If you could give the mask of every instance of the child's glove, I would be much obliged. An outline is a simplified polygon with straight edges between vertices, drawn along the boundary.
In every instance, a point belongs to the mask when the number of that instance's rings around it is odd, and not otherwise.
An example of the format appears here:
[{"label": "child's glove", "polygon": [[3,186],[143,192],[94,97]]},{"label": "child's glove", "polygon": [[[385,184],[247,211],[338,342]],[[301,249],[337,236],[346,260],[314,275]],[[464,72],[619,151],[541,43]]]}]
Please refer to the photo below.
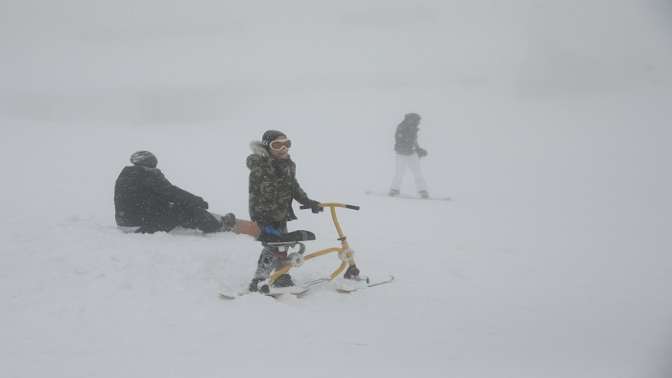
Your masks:
[{"label": "child's glove", "polygon": [[313,213],[316,214],[323,211],[323,207],[320,204],[320,202],[312,200],[309,200],[307,204],[310,208]]},{"label": "child's glove", "polygon": [[428,155],[428,151],[422,148],[418,147],[416,150],[418,157],[422,158]]}]

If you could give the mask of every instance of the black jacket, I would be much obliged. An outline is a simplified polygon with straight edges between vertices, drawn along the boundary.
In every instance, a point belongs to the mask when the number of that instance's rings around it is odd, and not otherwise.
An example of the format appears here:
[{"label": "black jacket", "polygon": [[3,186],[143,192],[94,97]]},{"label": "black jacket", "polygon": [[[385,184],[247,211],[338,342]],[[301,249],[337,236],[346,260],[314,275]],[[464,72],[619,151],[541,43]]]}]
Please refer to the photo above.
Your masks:
[{"label": "black jacket", "polygon": [[118,226],[141,226],[154,219],[159,218],[170,211],[171,207],[178,206],[197,207],[207,209],[207,203],[202,198],[192,194],[170,183],[159,169],[140,166],[127,166],[121,172],[116,181],[114,198],[115,206],[115,218]]},{"label": "black jacket", "polygon": [[405,120],[398,125],[395,135],[395,150],[398,154],[405,155],[413,155],[419,148],[417,140],[418,128],[418,124],[419,123]]}]

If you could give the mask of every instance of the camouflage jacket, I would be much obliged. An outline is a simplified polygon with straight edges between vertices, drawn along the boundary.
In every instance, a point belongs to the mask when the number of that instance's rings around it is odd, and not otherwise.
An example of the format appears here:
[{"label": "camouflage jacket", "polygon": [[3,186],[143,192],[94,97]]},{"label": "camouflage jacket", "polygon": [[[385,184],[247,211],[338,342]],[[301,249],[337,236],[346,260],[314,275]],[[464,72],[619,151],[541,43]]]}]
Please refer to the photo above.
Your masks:
[{"label": "camouflage jacket", "polygon": [[308,204],[309,199],[296,180],[296,164],[290,159],[282,160],[272,158],[264,147],[258,142],[252,142],[251,147],[254,153],[247,157],[247,166],[250,170],[249,181],[249,210],[251,219],[261,225],[276,224],[296,219],[292,206],[292,201],[296,200],[302,204]]}]

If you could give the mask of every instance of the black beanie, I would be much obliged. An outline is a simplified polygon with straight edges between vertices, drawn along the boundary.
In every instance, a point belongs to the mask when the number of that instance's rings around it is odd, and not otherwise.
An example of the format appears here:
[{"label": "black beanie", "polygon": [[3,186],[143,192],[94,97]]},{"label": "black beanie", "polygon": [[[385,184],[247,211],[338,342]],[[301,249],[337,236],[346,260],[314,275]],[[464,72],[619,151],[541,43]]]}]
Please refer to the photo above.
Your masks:
[{"label": "black beanie", "polygon": [[276,139],[280,137],[287,137],[285,136],[287,135],[280,131],[276,130],[268,130],[263,134],[261,144],[267,148],[269,148],[271,142]]},{"label": "black beanie", "polygon": [[134,165],[143,166],[151,168],[156,168],[158,161],[155,155],[148,151],[137,151],[131,155],[130,160]]},{"label": "black beanie", "polygon": [[420,121],[421,118],[419,114],[415,113],[408,113],[406,114],[405,115],[405,120],[409,121],[416,122]]}]

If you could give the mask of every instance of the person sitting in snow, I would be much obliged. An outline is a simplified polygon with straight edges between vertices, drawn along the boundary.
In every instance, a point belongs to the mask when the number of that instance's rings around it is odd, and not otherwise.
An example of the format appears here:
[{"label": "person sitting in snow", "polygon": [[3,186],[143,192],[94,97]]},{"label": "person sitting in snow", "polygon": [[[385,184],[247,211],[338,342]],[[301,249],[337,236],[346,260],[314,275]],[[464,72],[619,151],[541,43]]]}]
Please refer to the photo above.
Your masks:
[{"label": "person sitting in snow", "polygon": [[200,230],[206,233],[230,231],[235,224],[235,216],[231,213],[221,216],[215,215],[207,211],[208,203],[202,198],[186,191],[170,183],[157,167],[158,160],[155,155],[148,151],[139,151],[132,154],[130,158],[132,165],[124,167],[116,180],[114,197],[115,209],[115,219],[118,226],[131,229],[138,233],[153,233],[159,231],[167,232],[178,226]]},{"label": "person sitting in snow", "polygon": [[[287,233],[287,222],[296,219],[292,206],[293,199],[311,209],[314,214],[323,211],[320,202],[310,199],[299,184],[296,178],[296,165],[289,155],[289,149],[292,143],[283,132],[275,130],[268,130],[263,135],[261,141],[255,141],[251,143],[253,153],[247,157],[247,166],[250,170],[249,181],[249,210],[251,219],[258,225],[262,233],[260,239],[265,235],[280,236]],[[281,251],[278,247],[265,245],[259,258],[256,271],[249,287],[250,291],[259,291],[258,283],[268,278],[273,271],[286,263],[287,251]],[[290,275],[285,273],[274,282],[275,287],[285,287],[294,285]]]},{"label": "person sitting in snow", "polygon": [[407,167],[411,169],[415,180],[416,187],[421,198],[429,198],[427,185],[420,168],[420,158],[427,156],[427,151],[418,145],[418,136],[419,125],[421,118],[417,113],[408,113],[402,122],[398,125],[395,135],[396,171],[389,194],[391,196],[395,196],[399,195],[403,178],[406,172]]}]

